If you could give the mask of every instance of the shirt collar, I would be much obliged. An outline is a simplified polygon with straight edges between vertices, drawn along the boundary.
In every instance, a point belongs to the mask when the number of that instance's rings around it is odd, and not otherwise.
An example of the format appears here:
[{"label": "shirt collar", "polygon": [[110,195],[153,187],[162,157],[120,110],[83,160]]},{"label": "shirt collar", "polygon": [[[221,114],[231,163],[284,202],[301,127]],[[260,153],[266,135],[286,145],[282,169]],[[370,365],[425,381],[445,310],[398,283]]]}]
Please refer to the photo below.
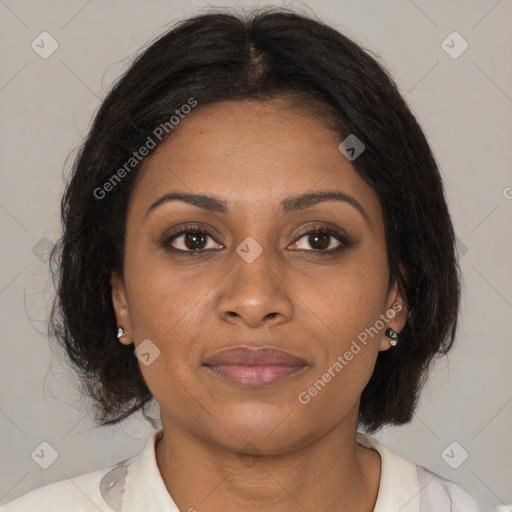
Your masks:
[{"label": "shirt collar", "polygon": [[163,434],[163,427],[153,432],[148,440],[142,453],[132,458],[128,467],[126,478],[125,492],[123,500],[122,512],[139,512],[143,510],[150,512],[156,511],[161,512],[180,512],[170,495],[164,482],[157,465],[155,447],[157,442]]},{"label": "shirt collar", "polygon": [[373,512],[388,512],[391,510],[400,510],[400,512],[418,512],[420,505],[420,488],[419,484],[416,464],[399,456],[388,449],[380,442],[376,439],[366,434],[358,432],[356,436],[357,443],[368,448],[373,448],[379,453],[381,460],[381,472],[379,489],[376,504]]}]

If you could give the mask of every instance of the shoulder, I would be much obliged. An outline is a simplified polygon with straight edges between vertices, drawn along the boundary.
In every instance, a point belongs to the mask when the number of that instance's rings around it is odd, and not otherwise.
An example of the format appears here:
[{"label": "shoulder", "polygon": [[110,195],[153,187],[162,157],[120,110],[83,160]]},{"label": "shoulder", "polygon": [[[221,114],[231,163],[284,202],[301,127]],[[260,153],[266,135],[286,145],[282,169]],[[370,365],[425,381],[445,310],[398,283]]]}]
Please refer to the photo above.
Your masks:
[{"label": "shoulder", "polygon": [[76,477],[63,480],[38,488],[0,507],[0,512],[69,512],[71,506],[74,512],[109,512],[120,510],[125,484],[125,479],[128,466],[136,457],[136,455],[113,466],[84,474]]},{"label": "shoulder", "polygon": [[455,512],[459,511],[470,512],[488,512],[491,510],[490,506],[477,502],[473,496],[462,487],[454,482],[442,477],[423,467],[417,466],[418,481],[421,489],[420,512]]},{"label": "shoulder", "polygon": [[107,468],[91,472],[38,488],[7,504],[0,508],[0,512],[72,512],[119,512],[160,511],[179,512],[167,489],[158,469],[155,452],[155,442],[164,434],[161,427],[149,437],[144,448],[141,452]]},{"label": "shoulder", "polygon": [[423,467],[396,454],[375,438],[358,432],[357,437],[357,442],[365,447],[375,449],[381,457],[381,475],[377,501],[374,512],[387,512],[391,510],[401,510],[401,512],[490,512],[494,509],[484,503],[478,503],[472,495],[459,485],[434,473]]}]

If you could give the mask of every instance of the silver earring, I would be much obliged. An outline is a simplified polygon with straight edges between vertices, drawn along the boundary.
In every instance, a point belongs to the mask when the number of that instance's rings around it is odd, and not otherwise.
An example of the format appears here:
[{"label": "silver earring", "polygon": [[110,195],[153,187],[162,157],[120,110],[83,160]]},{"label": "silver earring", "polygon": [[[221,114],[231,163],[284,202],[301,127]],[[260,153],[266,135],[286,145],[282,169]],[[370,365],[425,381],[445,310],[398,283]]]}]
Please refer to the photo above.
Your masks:
[{"label": "silver earring", "polygon": [[119,339],[125,336],[126,336],[126,334],[123,328],[121,327],[118,328],[117,338]]},{"label": "silver earring", "polygon": [[396,346],[398,342],[398,332],[396,331],[392,328],[387,328],[385,332],[385,335],[390,338],[390,341],[389,342],[392,347]]}]

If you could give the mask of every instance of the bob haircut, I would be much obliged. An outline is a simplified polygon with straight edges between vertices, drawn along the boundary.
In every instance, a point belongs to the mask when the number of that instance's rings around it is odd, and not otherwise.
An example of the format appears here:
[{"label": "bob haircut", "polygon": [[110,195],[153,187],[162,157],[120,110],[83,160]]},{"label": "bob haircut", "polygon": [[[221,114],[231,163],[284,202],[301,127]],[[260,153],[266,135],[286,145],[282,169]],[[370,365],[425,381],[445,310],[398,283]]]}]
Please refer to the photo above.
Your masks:
[{"label": "bob haircut", "polygon": [[[78,151],[61,203],[63,234],[51,252],[50,267],[57,293],[51,308],[48,333],[56,337],[80,379],[82,393],[92,399],[96,422],[102,426],[117,423],[141,409],[147,420],[145,406],[153,397],[145,382],[132,346],[125,346],[116,339],[117,327],[109,275],[115,270],[123,277],[124,245],[128,203],[145,159],[125,173],[119,172],[160,126],[169,126],[169,119],[193,98],[199,107],[221,101],[265,100],[283,96],[336,131],[343,140],[352,133],[365,144],[365,151],[351,163],[357,172],[377,193],[383,213],[390,284],[397,280],[410,311],[398,345],[391,350],[379,352],[374,371],[360,398],[359,424],[371,434],[386,424],[400,425],[410,421],[434,357],[449,352],[456,334],[460,296],[460,270],[456,254],[455,236],[438,167],[423,132],[383,66],[356,43],[320,21],[291,10],[273,7],[241,14],[224,11],[201,14],[179,22],[142,51],[114,85],[97,112],[90,132]],[[116,172],[123,178],[100,193]],[[167,129],[157,146],[173,134]]]}]

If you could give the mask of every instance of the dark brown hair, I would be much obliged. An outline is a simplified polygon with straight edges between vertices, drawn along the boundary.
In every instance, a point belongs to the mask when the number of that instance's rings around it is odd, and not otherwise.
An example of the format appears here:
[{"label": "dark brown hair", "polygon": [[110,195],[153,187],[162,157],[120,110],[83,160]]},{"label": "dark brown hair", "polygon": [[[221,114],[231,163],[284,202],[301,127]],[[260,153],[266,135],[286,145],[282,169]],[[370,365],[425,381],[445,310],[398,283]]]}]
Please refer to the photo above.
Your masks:
[{"label": "dark brown hair", "polygon": [[[103,425],[113,424],[144,408],[152,399],[131,346],[119,344],[109,278],[114,269],[122,276],[127,207],[141,164],[135,166],[101,199],[96,192],[146,143],[148,137],[192,97],[198,102],[196,108],[219,101],[253,99],[264,101],[281,95],[293,96],[307,109],[309,102],[325,107],[312,112],[337,129],[342,139],[353,133],[364,143],[365,151],[351,163],[358,173],[378,194],[384,216],[390,283],[398,280],[411,313],[395,348],[379,353],[374,372],[361,397],[359,423],[370,433],[387,424],[403,424],[410,421],[433,357],[447,352],[453,344],[456,332],[460,291],[460,272],[456,256],[454,231],[445,199],[441,176],[424,134],[384,67],[352,40],[322,22],[296,12],[273,7],[242,14],[211,12],[181,21],[145,49],[112,88],[96,115],[91,129],[78,153],[61,204],[63,235],[52,251],[50,263],[57,291],[51,314],[49,332],[66,352],[96,410],[96,421]],[[398,269],[403,264],[407,282]]]}]

